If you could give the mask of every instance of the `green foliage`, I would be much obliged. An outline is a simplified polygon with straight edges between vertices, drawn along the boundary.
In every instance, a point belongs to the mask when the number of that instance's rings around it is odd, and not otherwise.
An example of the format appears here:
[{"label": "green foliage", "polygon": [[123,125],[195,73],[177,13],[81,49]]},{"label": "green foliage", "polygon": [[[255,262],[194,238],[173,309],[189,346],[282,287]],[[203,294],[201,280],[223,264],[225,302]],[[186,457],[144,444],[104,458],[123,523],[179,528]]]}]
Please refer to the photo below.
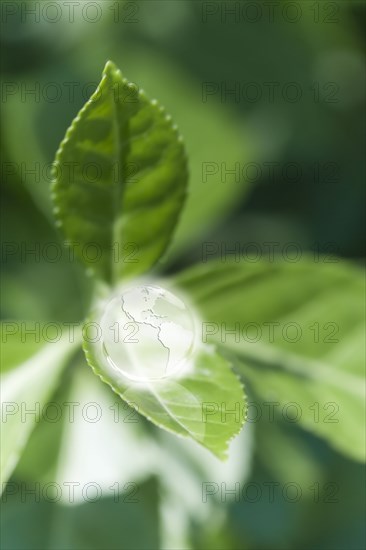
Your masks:
[{"label": "green foliage", "polygon": [[[98,277],[110,282],[117,282],[121,277],[134,276],[146,271],[156,262],[165,250],[169,242],[185,197],[187,178],[186,158],[181,138],[171,120],[157,101],[148,100],[143,91],[126,81],[112,63],[108,62],[104,70],[102,80],[98,88],[69,128],[56,156],[53,191],[56,216],[68,239],[85,245],[97,243],[101,247],[102,257],[97,263],[88,261],[83,254],[81,258]],[[89,167],[96,169],[95,182],[86,181],[85,170]],[[122,256],[121,261],[112,261],[115,254]],[[71,177],[69,167],[76,167]],[[128,256],[131,261],[125,261]]]},{"label": "green foliage", "polygon": [[[19,330],[14,334],[3,334],[4,328],[9,327],[6,323],[1,325],[2,348],[1,357],[2,372],[1,370],[2,402],[3,408],[1,434],[2,439],[1,452],[1,479],[2,483],[8,479],[20,458],[26,444],[39,419],[41,408],[48,402],[57,386],[60,376],[75,349],[75,345],[70,344],[67,337],[54,344],[49,343],[43,346],[29,342],[24,341]],[[35,414],[24,412],[35,410]]]},{"label": "green foliage", "polygon": [[[103,255],[99,262],[93,264],[96,278],[115,285],[121,277],[136,275],[149,269],[159,258],[168,244],[184,199],[187,177],[186,160],[181,139],[171,121],[156,101],[148,101],[143,93],[127,82],[112,63],[108,61],[99,87],[71,125],[56,155],[53,195],[57,220],[69,240],[84,244],[97,243],[102,249]],[[166,380],[144,384],[131,382],[108,372],[94,344],[84,342],[86,357],[94,372],[124,400],[155,424],[178,435],[189,436],[222,459],[226,457],[229,442],[240,430],[244,422],[244,398],[242,386],[227,362],[211,347],[203,346],[192,358],[188,373],[176,380]],[[142,260],[135,263],[116,262],[113,256],[113,247],[117,244],[119,250],[132,244],[136,246]],[[51,393],[53,378],[48,378],[47,383],[37,385],[37,395],[24,393],[27,386],[19,390],[25,400],[33,399],[43,402]],[[102,169],[97,183],[86,183],[82,176],[89,163]],[[132,182],[127,179],[128,165],[139,166]],[[241,411],[239,418],[224,411],[235,409],[239,404]],[[36,354],[36,360],[47,356],[47,347]],[[19,459],[19,454],[6,474],[8,475]],[[69,170],[70,166],[76,167],[71,179]],[[16,362],[11,353],[7,353],[9,361]],[[5,446],[10,454],[12,447],[7,441]],[[23,373],[24,368],[20,366],[15,372]],[[60,361],[59,368],[66,365]]]},{"label": "green foliage", "polygon": [[[363,311],[359,299],[361,284],[358,272],[343,266],[314,265],[310,262],[271,265],[262,262],[245,266],[212,263],[183,273],[176,280],[191,297],[206,321],[219,325],[255,323],[261,326],[270,320],[278,326],[290,322],[295,311],[300,326],[326,326],[330,302],[343,329],[341,349],[325,340],[305,338],[293,351],[292,341],[282,338],[273,339],[271,331],[257,343],[224,339],[218,330],[213,341],[224,348],[244,380],[263,401],[271,399],[280,404],[295,401],[301,408],[300,424],[356,459],[364,460],[364,433],[352,419],[363,414],[360,365],[362,320]],[[176,131],[162,110],[126,81],[112,63],[107,62],[100,86],[72,124],[57,154],[55,169],[57,176],[53,187],[57,218],[68,238],[85,244],[96,242],[103,248],[103,258],[96,264],[95,276],[111,283],[147,270],[157,261],[166,248],[183,202],[187,177],[184,152]],[[243,391],[228,362],[213,348],[203,346],[193,358],[189,371],[178,379],[139,383],[111,373],[100,355],[98,345],[84,341],[84,350],[91,369],[121,398],[156,425],[178,435],[190,437],[221,458],[226,456],[229,441],[239,432],[244,420],[243,411],[239,420],[232,414],[227,421],[225,410],[234,410],[238,403],[244,412]],[[31,344],[20,348],[13,334],[4,349],[5,372],[2,376],[7,400],[44,403],[51,396],[72,349],[66,342],[59,342],[59,359],[55,361],[57,350],[49,345],[41,349]],[[10,476],[35,425],[35,420],[20,424],[15,414],[5,425],[2,465],[5,478]],[[314,421],[312,409],[320,399],[341,405],[342,419],[341,425]],[[128,264],[113,261],[112,250],[114,242],[123,247],[134,241],[144,258],[128,271]],[[93,185],[83,182],[83,171],[89,162],[101,167],[102,179]],[[127,163],[139,163],[138,180],[127,182]],[[71,182],[64,167],[76,165],[76,179]],[[53,371],[47,370],[51,352],[53,359]],[[117,168],[120,176],[117,182],[113,180]],[[339,287],[347,289],[339,295]],[[18,438],[11,437],[15,429]],[[28,384],[38,380],[34,387]]]},{"label": "green foliage", "polygon": [[[194,299],[207,323],[214,323],[208,327],[208,332],[214,333],[209,339],[231,351],[243,380],[251,386],[262,403],[273,402],[282,407],[293,401],[298,408],[294,416],[302,427],[325,439],[338,450],[357,460],[365,461],[365,435],[362,425],[353,419],[363,417],[365,412],[363,385],[362,361],[365,339],[363,324],[364,314],[363,295],[363,277],[361,271],[344,263],[318,263],[309,259],[296,263],[249,263],[245,265],[213,263],[187,271],[178,277],[178,281]],[[236,335],[225,335],[225,329],[232,330],[236,328]],[[254,326],[253,332],[244,328]]]},{"label": "green foliage", "polygon": [[[80,344],[36,342],[33,337],[3,334],[1,377],[4,401],[19,405],[19,414],[3,416],[1,451],[5,460],[4,479],[10,475],[9,491],[3,497],[1,545],[6,549],[123,548],[130,550],[170,548],[237,550],[304,548],[322,550],[365,547],[364,528],[365,499],[360,488],[364,465],[364,411],[361,390],[364,386],[363,290],[358,270],[341,260],[332,266],[304,258],[295,265],[279,262],[282,246],[295,241],[302,251],[325,250],[356,263],[364,257],[363,216],[364,193],[363,82],[363,6],[358,2],[306,2],[254,7],[239,2],[228,9],[227,2],[104,1],[88,6],[49,6],[27,0],[5,7],[2,39],[2,165],[4,261],[2,265],[2,318],[20,326],[22,318],[35,322],[82,322],[95,308],[93,297],[115,291],[110,286],[127,277],[133,287],[140,268],[149,284],[162,276],[171,285],[173,275],[195,311],[218,330],[190,372],[204,370],[202,388],[194,381],[177,378],[169,411],[162,411],[154,395],[127,382],[121,399],[88,365]],[[136,179],[136,168],[127,157],[117,161],[125,175],[112,188],[122,196],[113,206],[92,180],[102,160],[94,154],[104,138],[84,141],[85,124],[74,129],[69,151],[85,184],[85,193],[63,180],[63,200],[51,198],[52,160],[67,129],[96,87],[99,73],[109,58],[171,113],[184,139],[190,178],[189,190],[169,230],[166,217],[154,217],[163,203],[149,202],[150,223],[132,223],[137,217],[124,201],[127,189],[137,193],[144,176],[155,174],[155,163]],[[224,439],[234,432],[233,416],[219,414],[232,408],[234,394],[244,407],[241,385],[235,375],[244,383],[249,409],[245,428],[231,443],[226,463],[194,438],[177,437],[127,406],[133,400],[142,413],[163,418],[166,428],[188,435],[169,413],[187,407],[188,430],[199,415],[189,405],[207,399],[214,407],[204,426],[198,424],[198,437],[211,430],[223,455]],[[201,260],[201,245],[206,240],[231,250],[238,245],[263,251],[269,241],[277,245],[279,256],[269,263],[241,260],[241,265],[210,263],[175,276],[179,271]],[[63,238],[103,247],[102,262],[70,260]],[[28,413],[23,425],[20,409],[35,410],[35,400],[41,407],[50,400],[61,416],[55,423]],[[35,501],[35,483],[62,488],[61,502]],[[132,480],[138,485],[138,503],[124,502],[124,493],[110,495],[116,481],[121,489]],[[222,335],[221,323],[229,329],[252,324],[253,341]],[[91,481],[99,484],[104,497],[96,502],[83,503],[82,488]],[[98,422],[88,422],[81,411],[92,401],[103,414]],[[92,156],[73,157],[72,140],[94,147]],[[219,492],[202,503],[202,483],[212,480]],[[282,493],[288,484],[299,487],[300,500],[289,503]],[[41,252],[50,245],[64,251],[55,263]],[[80,482],[72,507],[64,482]],[[281,329],[292,322],[303,329],[299,341],[291,341],[297,329],[290,326],[286,340]],[[124,233],[106,236],[108,225],[117,227],[121,219],[125,224]],[[232,396],[210,382],[229,379]],[[55,226],[52,210],[60,204],[61,232]],[[252,423],[252,403],[257,403],[263,417]],[[149,254],[144,245],[149,236],[160,250]],[[153,232],[158,221],[165,227],[159,244]],[[131,242],[130,232],[137,231],[143,242]],[[115,250],[121,263],[110,262],[113,242]],[[240,502],[230,492],[240,482]],[[85,227],[88,208],[93,212],[92,225]],[[85,278],[85,267],[95,269],[95,277]],[[76,403],[74,419],[70,420],[70,403]],[[163,197],[171,205],[174,190]],[[98,106],[95,100],[88,106],[89,113]],[[254,324],[262,330],[258,342]],[[272,402],[275,417],[267,417]],[[105,190],[112,183],[104,174]],[[101,373],[106,365],[94,361]],[[159,180],[153,193],[163,190]],[[214,429],[216,418],[222,437]]]},{"label": "green foliage", "polygon": [[[302,260],[299,264],[250,263],[246,265],[212,263],[191,269],[176,278],[176,283],[188,293],[205,321],[217,326],[249,323],[282,325],[290,322],[295,311],[299,327],[326,327],[331,303],[335,327],[342,326],[342,343],[309,338],[309,331],[293,348],[293,341],[285,338],[274,338],[271,330],[258,342],[229,340],[216,329],[211,341],[220,347],[227,360],[211,345],[201,344],[192,359],[189,371],[175,380],[134,382],[109,370],[97,344],[84,341],[85,357],[95,373],[122,399],[157,426],[181,436],[189,436],[221,458],[225,458],[230,440],[239,432],[245,418],[243,388],[231,370],[233,364],[253,392],[265,400],[270,398],[281,404],[295,400],[301,408],[300,426],[324,438],[341,451],[359,460],[363,460],[364,438],[360,426],[351,419],[363,413],[360,365],[362,350],[362,309],[359,298],[362,287],[359,272],[347,266],[318,264]],[[112,63],[108,61],[100,85],[68,130],[56,157],[53,191],[57,219],[67,237],[85,244],[95,242],[103,249],[103,258],[93,266],[97,279],[114,284],[122,277],[137,275],[153,266],[166,249],[183,203],[187,179],[186,162],[182,142],[170,120],[155,101],[148,101],[143,93],[127,82]],[[5,370],[3,374],[6,395],[15,400],[45,402],[55,389],[60,373],[67,363],[73,348],[62,340],[56,348],[19,344],[13,334],[4,348]],[[2,463],[7,478],[15,466],[34,426],[34,421],[18,425],[16,439],[9,436],[15,428],[14,422],[7,422]],[[341,404],[342,420],[340,424],[314,422],[312,407],[320,399]],[[124,247],[133,241],[137,246],[142,260],[131,264],[113,261],[113,244]],[[100,166],[102,177],[92,184],[83,181],[83,172],[88,163]],[[128,181],[127,172],[129,163],[138,165],[137,180]],[[75,180],[67,177],[65,166],[76,166]],[[59,357],[45,377],[51,352]],[[225,413],[240,404],[240,418]],[[30,379],[39,381],[34,388],[29,386]],[[115,170],[120,174],[114,182]]]}]

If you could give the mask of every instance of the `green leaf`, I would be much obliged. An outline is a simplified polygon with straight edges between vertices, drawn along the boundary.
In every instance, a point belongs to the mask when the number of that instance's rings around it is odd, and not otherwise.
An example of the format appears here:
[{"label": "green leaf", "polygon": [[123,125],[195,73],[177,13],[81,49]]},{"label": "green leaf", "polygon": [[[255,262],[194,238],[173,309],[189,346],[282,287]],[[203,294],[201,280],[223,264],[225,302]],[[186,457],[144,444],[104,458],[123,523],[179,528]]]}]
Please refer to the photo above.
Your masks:
[{"label": "green leaf", "polygon": [[[8,479],[20,458],[22,452],[33,430],[40,419],[42,408],[52,394],[58,382],[61,373],[74,350],[74,344],[70,344],[67,336],[55,343],[42,344],[34,342],[34,338],[29,338],[23,341],[19,324],[2,322],[1,327],[2,344],[1,361],[2,366],[1,379],[1,404],[2,410],[1,433],[1,453],[0,457],[1,475],[1,483]],[[18,325],[18,331],[13,329]]]},{"label": "green leaf", "polygon": [[[83,346],[88,363],[96,374],[117,394],[132,407],[156,425],[180,436],[189,437],[208,449],[220,459],[226,459],[229,441],[239,433],[244,422],[245,412],[245,403],[242,385],[231,369],[228,361],[219,355],[213,346],[206,346],[196,351],[184,373],[174,377],[145,381],[134,381],[112,368],[105,357],[103,346],[103,337],[94,343],[84,340]],[[92,318],[101,318],[96,311]],[[122,343],[120,345],[135,345]]]},{"label": "green leaf", "polygon": [[[327,440],[336,449],[357,460],[365,460],[365,425],[360,419],[364,417],[364,341],[363,278],[360,270],[346,264],[315,263],[310,260],[292,264],[263,262],[239,264],[211,263],[188,271],[180,275],[177,282],[190,294],[205,320],[204,331],[215,332],[210,339],[230,351],[229,356],[236,357],[236,366],[242,377],[263,400],[260,406],[269,401],[277,403],[277,412],[286,414],[288,404],[294,401],[298,406],[298,418],[293,407],[289,412],[295,415],[300,426]],[[235,330],[230,335],[226,330]],[[272,333],[269,328],[272,323]]]},{"label": "green leaf", "polygon": [[[100,278],[110,282],[143,273],[157,261],[168,245],[185,197],[188,176],[186,158],[182,140],[171,120],[156,100],[151,101],[147,99],[144,92],[128,82],[112,63],[107,62],[100,85],[72,123],[57,153],[54,170],[53,194],[57,221],[70,241],[79,243],[76,252],[81,260]],[[70,165],[74,169],[70,177]]]}]

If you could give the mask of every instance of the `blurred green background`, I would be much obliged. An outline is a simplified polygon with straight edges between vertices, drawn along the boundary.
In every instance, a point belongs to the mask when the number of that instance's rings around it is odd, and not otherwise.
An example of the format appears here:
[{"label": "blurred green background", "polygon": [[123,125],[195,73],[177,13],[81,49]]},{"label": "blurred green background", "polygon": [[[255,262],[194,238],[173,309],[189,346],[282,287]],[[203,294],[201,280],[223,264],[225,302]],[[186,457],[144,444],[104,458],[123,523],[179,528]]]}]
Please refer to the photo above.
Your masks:
[{"label": "blurred green background", "polygon": [[[3,242],[29,250],[46,242],[63,243],[53,226],[49,195],[50,172],[48,168],[70,122],[98,84],[105,61],[111,58],[129,80],[140,84],[151,98],[156,97],[173,117],[185,139],[190,165],[190,195],[171,248],[158,267],[169,275],[202,260],[202,242],[254,244],[265,251],[267,242],[278,243],[278,251],[292,241],[304,252],[332,253],[360,264],[364,258],[365,142],[364,2],[260,2],[126,1],[75,2],[75,9],[67,2],[2,2],[1,72],[2,76],[1,133]],[[268,437],[250,443],[253,425],[247,428],[246,458],[240,458],[237,480],[241,483],[279,483],[296,482],[303,488],[303,497],[297,502],[288,502],[278,493],[271,503],[265,491],[259,501],[220,502],[215,512],[221,519],[212,523],[194,511],[200,491],[181,508],[179,493],[169,499],[167,495],[171,477],[178,476],[182,486],[191,466],[183,453],[180,460],[181,470],[172,468],[163,487],[153,470],[141,485],[139,504],[115,503],[112,498],[72,507],[46,502],[20,502],[18,494],[3,503],[3,548],[96,548],[169,548],[162,534],[160,510],[164,499],[169,503],[173,533],[188,532],[189,547],[236,550],[335,549],[359,550],[365,546],[364,529],[365,500],[361,482],[364,478],[364,467],[331,449],[326,443],[279,420],[273,425],[257,427],[264,434],[270,433],[278,452],[267,453]],[[23,262],[18,251],[2,257],[2,318],[73,322],[83,319],[91,290],[85,285],[82,268],[66,260],[53,263],[28,254]],[[337,502],[317,501],[309,488],[314,482],[337,484]],[[14,474],[13,482],[38,478],[23,465]],[[50,434],[37,427],[39,441],[49,441]],[[204,177],[208,162],[215,174]],[[38,468],[45,473],[48,459]]]}]

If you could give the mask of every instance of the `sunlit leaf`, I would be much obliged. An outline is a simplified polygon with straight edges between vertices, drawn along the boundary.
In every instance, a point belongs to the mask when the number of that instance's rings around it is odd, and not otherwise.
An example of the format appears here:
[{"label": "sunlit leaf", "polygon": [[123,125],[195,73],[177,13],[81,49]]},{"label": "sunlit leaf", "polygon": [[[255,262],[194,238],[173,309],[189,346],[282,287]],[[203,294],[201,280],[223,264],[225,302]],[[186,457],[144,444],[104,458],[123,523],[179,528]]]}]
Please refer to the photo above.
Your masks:
[{"label": "sunlit leaf", "polygon": [[2,409],[1,442],[1,481],[7,480],[15,467],[28,440],[40,417],[43,406],[51,396],[56,386],[62,371],[65,367],[70,356],[75,351],[67,336],[55,343],[35,343],[33,338],[29,337],[25,341],[21,341],[24,334],[17,323],[3,322],[1,327],[2,343],[1,405]]},{"label": "sunlit leaf", "polygon": [[144,92],[126,80],[112,63],[107,62],[100,85],[69,128],[56,156],[53,191],[56,217],[68,239],[81,245],[77,250],[80,259],[99,277],[109,282],[146,271],[156,262],[165,250],[169,242],[185,197],[188,176],[186,158],[182,140],[170,118],[156,100],[148,101]]},{"label": "sunlit leaf", "polygon": [[[291,415],[300,426],[325,439],[338,450],[358,460],[365,460],[365,438],[364,425],[357,420],[364,417],[364,378],[363,369],[365,337],[364,333],[363,278],[360,270],[346,264],[336,263],[330,264],[308,260],[297,263],[213,263],[190,270],[178,277],[178,282],[192,297],[204,318],[203,337],[224,347],[236,358],[236,366],[243,378],[265,402],[273,402],[280,413]],[[289,402],[295,405],[287,409]]]}]

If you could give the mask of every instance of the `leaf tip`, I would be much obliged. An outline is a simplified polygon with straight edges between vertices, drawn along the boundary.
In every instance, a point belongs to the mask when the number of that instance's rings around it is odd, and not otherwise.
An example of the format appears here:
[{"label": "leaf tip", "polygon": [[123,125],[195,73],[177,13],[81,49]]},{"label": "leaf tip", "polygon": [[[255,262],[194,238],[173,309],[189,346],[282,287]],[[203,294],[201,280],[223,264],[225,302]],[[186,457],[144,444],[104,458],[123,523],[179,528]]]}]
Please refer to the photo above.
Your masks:
[{"label": "leaf tip", "polygon": [[115,76],[116,73],[120,72],[119,70],[113,61],[109,60],[108,60],[105,65],[104,69],[103,70],[103,76],[111,77]]}]

